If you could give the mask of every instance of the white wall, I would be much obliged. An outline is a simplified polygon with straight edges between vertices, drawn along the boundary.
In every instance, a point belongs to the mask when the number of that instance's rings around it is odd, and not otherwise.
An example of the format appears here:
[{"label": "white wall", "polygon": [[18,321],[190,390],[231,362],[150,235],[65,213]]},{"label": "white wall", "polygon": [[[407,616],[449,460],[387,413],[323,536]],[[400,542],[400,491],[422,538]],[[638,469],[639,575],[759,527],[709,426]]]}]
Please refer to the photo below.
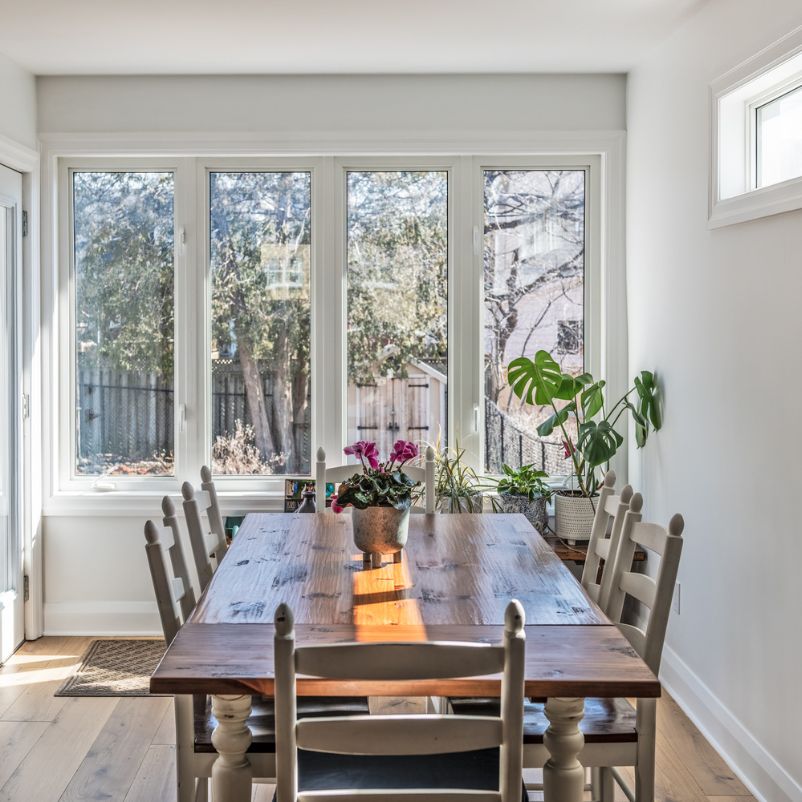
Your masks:
[{"label": "white wall", "polygon": [[0,53],[0,135],[33,149],[37,147],[36,102],[35,77]]},{"label": "white wall", "polygon": [[672,615],[663,667],[664,681],[766,800],[802,799],[802,689],[802,604],[799,587],[802,417],[799,413],[802,276],[802,210],[712,231],[706,227],[709,162],[709,82],[802,22],[799,0],[712,0],[630,75],[628,94],[628,292],[630,370],[655,367],[665,387],[665,428],[630,462],[633,484],[644,491],[649,519],[665,521],[678,510],[686,516],[686,538],[681,569],[681,613]]},{"label": "white wall", "polygon": [[[339,136],[345,142],[351,133],[381,138],[412,132],[472,131],[492,138],[493,133],[559,130],[591,131],[624,129],[626,82],[622,75],[462,76],[196,77],[133,78],[49,77],[37,79],[39,128],[43,134],[168,133],[231,132],[233,142],[240,133],[252,137],[284,133]],[[51,633],[134,632],[159,631],[143,548],[142,525],[146,514],[158,515],[158,499],[154,499],[148,513],[114,516],[91,513],[92,500],[84,501],[74,515],[50,515],[45,523],[45,630]]]},{"label": "white wall", "polygon": [[168,131],[257,133],[262,132],[316,132],[341,131],[382,132],[456,130],[554,130],[623,129],[625,120],[625,77],[620,75],[554,75],[438,76],[134,77],[47,77],[37,79],[40,132],[95,132]]}]

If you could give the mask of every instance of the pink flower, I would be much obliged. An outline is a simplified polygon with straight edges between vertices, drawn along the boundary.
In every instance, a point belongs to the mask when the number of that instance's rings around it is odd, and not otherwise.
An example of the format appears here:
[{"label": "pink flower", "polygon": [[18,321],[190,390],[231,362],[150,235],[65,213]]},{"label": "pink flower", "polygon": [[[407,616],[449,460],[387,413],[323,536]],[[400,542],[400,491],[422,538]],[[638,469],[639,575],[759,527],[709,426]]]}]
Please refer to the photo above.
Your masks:
[{"label": "pink flower", "polygon": [[331,500],[331,508],[334,513],[338,514],[342,512],[345,508],[336,503],[338,498],[337,494],[332,494],[330,498]]},{"label": "pink flower", "polygon": [[414,442],[402,440],[396,441],[390,454],[390,459],[391,463],[397,461],[400,465],[418,456],[419,452],[418,446]]},{"label": "pink flower", "polygon": [[378,452],[375,442],[360,440],[351,445],[344,448],[345,455],[353,455],[359,458],[364,463],[366,459],[370,467],[375,470],[379,467]]}]

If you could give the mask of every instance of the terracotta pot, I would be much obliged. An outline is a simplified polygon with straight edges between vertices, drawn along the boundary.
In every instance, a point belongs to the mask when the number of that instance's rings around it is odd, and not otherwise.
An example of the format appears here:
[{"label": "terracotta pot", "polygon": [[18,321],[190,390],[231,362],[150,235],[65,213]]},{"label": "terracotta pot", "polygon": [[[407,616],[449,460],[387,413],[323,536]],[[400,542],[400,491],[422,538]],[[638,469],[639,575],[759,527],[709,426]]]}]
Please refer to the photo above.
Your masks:
[{"label": "terracotta pot", "polygon": [[500,494],[498,498],[502,509],[506,513],[522,513],[536,530],[542,534],[546,531],[548,520],[547,500],[542,496],[531,500],[526,496],[506,494]]},{"label": "terracotta pot", "polygon": [[557,536],[572,545],[578,542],[588,541],[595,515],[595,503],[586,497],[558,491],[555,495],[555,526]]},{"label": "terracotta pot", "polygon": [[353,508],[352,524],[355,546],[369,556],[374,567],[380,566],[382,554],[399,554],[407,542],[410,509],[397,510],[393,507],[372,506],[364,509]]}]

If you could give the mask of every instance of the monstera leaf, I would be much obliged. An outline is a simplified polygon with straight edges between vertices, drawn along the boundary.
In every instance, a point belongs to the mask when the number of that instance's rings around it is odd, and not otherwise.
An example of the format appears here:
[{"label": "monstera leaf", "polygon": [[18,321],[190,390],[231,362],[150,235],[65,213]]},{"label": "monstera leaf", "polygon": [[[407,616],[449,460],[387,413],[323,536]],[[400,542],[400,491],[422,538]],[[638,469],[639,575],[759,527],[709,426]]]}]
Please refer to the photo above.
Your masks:
[{"label": "monstera leaf", "polygon": [[557,400],[572,401],[588,385],[593,383],[592,375],[586,373],[576,377],[562,373],[560,366],[547,351],[541,350],[536,353],[534,361],[522,356],[512,360],[508,367],[508,380],[513,391],[518,397],[530,404],[544,405],[551,404]]},{"label": "monstera leaf", "polygon": [[661,428],[662,422],[659,401],[659,393],[654,374],[649,371],[641,371],[640,376],[635,378],[634,383],[639,402],[637,418],[634,414],[636,443],[639,448],[645,445],[649,432],[649,422],[656,432]]},{"label": "monstera leaf", "polygon": [[602,380],[597,382],[592,383],[583,390],[581,394],[581,404],[584,417],[589,419],[596,415],[604,406],[604,395],[603,390],[605,386],[606,382]]},{"label": "monstera leaf", "polygon": [[536,353],[534,361],[524,357],[517,358],[510,362],[508,369],[508,381],[514,393],[528,404],[544,405],[552,403],[555,399],[560,398],[564,378],[559,365],[548,352],[541,350]]},{"label": "monstera leaf", "polygon": [[537,432],[542,438],[550,435],[556,427],[565,423],[571,413],[576,411],[576,405],[575,401],[571,401],[540,424],[537,428]]},{"label": "monstera leaf", "polygon": [[624,439],[612,426],[608,420],[602,420],[598,424],[594,421],[588,421],[580,425],[577,446],[583,456],[587,466],[593,468],[605,464],[614,456]]}]

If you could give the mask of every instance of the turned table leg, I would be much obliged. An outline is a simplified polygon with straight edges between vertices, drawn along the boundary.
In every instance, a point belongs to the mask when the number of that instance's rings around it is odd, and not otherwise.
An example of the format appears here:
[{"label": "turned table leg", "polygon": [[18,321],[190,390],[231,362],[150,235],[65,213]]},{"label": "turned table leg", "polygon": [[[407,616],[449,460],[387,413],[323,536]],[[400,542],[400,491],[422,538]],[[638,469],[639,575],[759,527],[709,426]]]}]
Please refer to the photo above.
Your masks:
[{"label": "turned table leg", "polygon": [[554,697],[547,700],[545,707],[545,714],[550,723],[544,737],[544,743],[550,756],[543,770],[544,802],[579,802],[583,799],[585,782],[585,771],[577,758],[584,745],[584,736],[578,727],[584,712],[584,700],[580,698],[566,698]]},{"label": "turned table leg", "polygon": [[212,768],[212,802],[249,802],[252,794],[252,770],[246,754],[252,740],[252,735],[246,723],[251,711],[251,695],[212,695],[212,711],[218,723],[212,734],[212,742],[218,754]]}]

